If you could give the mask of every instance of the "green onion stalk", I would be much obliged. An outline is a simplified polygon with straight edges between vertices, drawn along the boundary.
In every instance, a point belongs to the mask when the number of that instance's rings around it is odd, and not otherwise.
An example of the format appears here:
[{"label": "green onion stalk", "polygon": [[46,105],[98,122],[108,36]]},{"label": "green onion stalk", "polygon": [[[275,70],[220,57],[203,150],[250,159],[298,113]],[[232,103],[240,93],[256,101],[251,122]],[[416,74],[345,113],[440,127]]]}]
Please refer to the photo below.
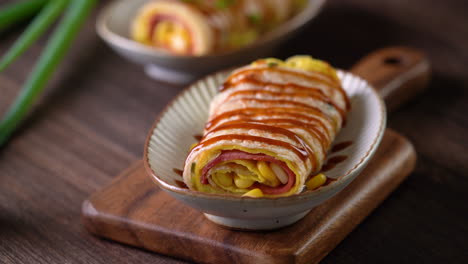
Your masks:
[{"label": "green onion stalk", "polygon": [[46,6],[41,10],[39,15],[21,38],[16,42],[12,48],[1,61],[3,65],[7,65],[11,62],[35,40],[54,19],[61,10],[67,5],[67,9],[62,20],[52,35],[45,48],[23,86],[19,94],[0,123],[0,145],[4,144],[15,130],[21,123],[29,111],[32,106],[36,101],[67,51],[76,35],[92,9],[96,3],[96,0],[49,0]]},{"label": "green onion stalk", "polygon": [[12,3],[5,6],[0,6],[0,32],[6,29],[10,26],[27,19],[36,14],[49,0],[22,0],[24,1]]},{"label": "green onion stalk", "polygon": [[67,5],[68,1],[66,0],[55,0],[47,3],[43,10],[39,13],[26,30],[15,43],[15,45],[4,55],[0,61],[0,72],[4,70],[7,66],[13,62],[28,48],[44,33],[57,18],[62,12]]}]

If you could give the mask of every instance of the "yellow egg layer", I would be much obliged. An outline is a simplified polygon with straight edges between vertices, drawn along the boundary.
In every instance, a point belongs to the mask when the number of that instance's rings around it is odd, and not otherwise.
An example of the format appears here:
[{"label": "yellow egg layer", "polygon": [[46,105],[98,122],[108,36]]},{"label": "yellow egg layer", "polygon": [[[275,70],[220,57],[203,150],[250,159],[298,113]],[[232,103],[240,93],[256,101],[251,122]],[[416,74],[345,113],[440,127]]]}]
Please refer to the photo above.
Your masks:
[{"label": "yellow egg layer", "polygon": [[324,74],[329,77],[336,81],[339,81],[336,71],[330,64],[321,60],[315,59],[310,56],[306,55],[298,55],[289,58],[284,61],[276,58],[267,58],[258,60],[253,62],[252,65],[258,65],[279,66],[308,71],[312,71]]},{"label": "yellow egg layer", "polygon": [[[223,150],[238,150],[250,153],[262,153],[274,157],[280,160],[275,153],[259,149],[250,149],[239,146],[229,146],[223,145],[201,153],[199,158],[192,171],[193,175],[192,180],[192,184],[197,190],[212,193],[223,193],[226,191],[234,193],[248,193],[253,184],[256,182],[270,186],[275,187],[281,184],[276,176],[269,166],[267,162],[260,161],[234,160],[218,164],[212,171],[214,171],[211,175],[210,179],[219,187],[215,188],[208,184],[201,183],[201,171],[204,166]],[[296,176],[296,184],[287,192],[280,195],[273,195],[261,194],[266,197],[281,196],[287,196],[297,192],[299,187],[298,182],[300,182],[297,170],[291,162],[286,160],[281,160],[293,171]],[[216,168],[217,167],[222,167],[222,169]]]},{"label": "yellow egg layer", "polygon": [[[191,41],[189,31],[182,24],[172,21],[159,21],[152,30],[151,27],[150,19],[144,17],[135,21],[132,31],[132,36],[134,40],[144,44],[159,47],[166,47],[176,53],[185,53],[190,49]],[[157,16],[153,12],[151,16]]]},{"label": "yellow egg layer", "polygon": [[184,26],[178,23],[175,23],[171,21],[162,21],[155,26],[154,32],[152,38],[152,42],[157,46],[165,46],[174,52],[179,53],[183,53],[187,51],[190,47],[190,37],[189,33]]}]

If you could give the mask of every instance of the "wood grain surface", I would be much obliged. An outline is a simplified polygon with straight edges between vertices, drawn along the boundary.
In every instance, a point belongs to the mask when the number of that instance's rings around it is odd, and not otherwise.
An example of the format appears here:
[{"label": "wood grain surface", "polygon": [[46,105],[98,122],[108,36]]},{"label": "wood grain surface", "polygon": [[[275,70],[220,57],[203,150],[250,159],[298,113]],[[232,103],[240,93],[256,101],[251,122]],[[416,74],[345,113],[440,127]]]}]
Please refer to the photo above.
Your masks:
[{"label": "wood grain surface", "polygon": [[[94,34],[94,18],[89,20],[45,95],[23,127],[0,153],[0,263],[184,263],[174,259],[95,238],[84,230],[80,222],[81,203],[92,193],[106,185],[121,171],[141,156],[145,137],[156,115],[181,88],[149,80],[139,66],[131,64],[111,52]],[[321,15],[299,35],[283,46],[277,56],[284,57],[298,53],[309,54],[325,59],[342,68],[348,68],[363,55],[375,49],[390,45],[408,45],[421,49],[428,55],[433,66],[433,76],[428,90],[390,116],[388,125],[410,138],[419,156],[416,170],[395,192],[324,259],[321,263],[464,263],[468,258],[466,243],[468,232],[467,190],[468,186],[468,139],[468,92],[468,31],[465,1],[453,0],[444,1],[336,0],[329,2]],[[0,75],[0,112],[4,110],[14,97],[45,43],[43,38],[16,63]],[[19,27],[0,34],[0,53],[4,53],[23,28]],[[13,0],[0,0],[1,5]],[[110,1],[102,1],[101,6]]]},{"label": "wood grain surface", "polygon": [[207,220],[202,213],[185,205],[154,185],[144,168],[143,163],[138,161],[102,190],[95,193],[83,203],[83,222],[89,232],[99,236],[164,254],[204,263],[286,264],[291,263],[315,264],[329,252],[397,187],[415,167],[416,157],[413,147],[405,138],[389,129],[385,134],[383,140],[369,166],[352,183],[336,196],[314,209],[303,219],[289,227],[267,232],[244,232],[227,230]]},{"label": "wood grain surface", "polygon": [[[341,241],[407,177],[414,169],[416,157],[413,147],[405,138],[390,130],[384,136],[382,144],[366,170],[339,195],[316,208],[298,223],[286,228],[269,232],[242,232],[225,230],[207,221],[201,213],[188,207],[154,186],[142,163],[138,162],[127,169],[113,182],[84,201],[82,209],[82,219],[87,230],[98,236],[164,254],[203,263],[278,263],[317,263]],[[351,70],[369,81],[387,103],[396,107],[405,101],[414,97],[415,93],[425,88],[430,74],[427,58],[420,52],[412,48],[398,47],[390,47],[375,51],[359,61]]]}]

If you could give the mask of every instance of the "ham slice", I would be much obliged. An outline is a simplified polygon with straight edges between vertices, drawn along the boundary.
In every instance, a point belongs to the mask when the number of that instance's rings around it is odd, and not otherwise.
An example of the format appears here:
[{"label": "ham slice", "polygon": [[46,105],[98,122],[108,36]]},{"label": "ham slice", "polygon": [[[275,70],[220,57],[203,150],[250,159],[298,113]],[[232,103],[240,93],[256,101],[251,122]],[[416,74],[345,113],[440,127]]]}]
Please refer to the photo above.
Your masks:
[{"label": "ham slice", "polygon": [[225,161],[234,160],[249,160],[262,161],[274,163],[278,165],[287,173],[288,177],[288,182],[284,184],[277,187],[272,187],[262,184],[258,183],[258,182],[254,184],[253,188],[257,188],[261,189],[264,194],[280,194],[288,191],[294,186],[295,180],[295,175],[287,165],[283,162],[271,156],[264,154],[254,154],[236,150],[230,150],[228,151],[224,151],[217,157],[204,166],[201,172],[201,183],[205,184],[209,184],[208,179],[208,174],[211,169],[218,164]]}]

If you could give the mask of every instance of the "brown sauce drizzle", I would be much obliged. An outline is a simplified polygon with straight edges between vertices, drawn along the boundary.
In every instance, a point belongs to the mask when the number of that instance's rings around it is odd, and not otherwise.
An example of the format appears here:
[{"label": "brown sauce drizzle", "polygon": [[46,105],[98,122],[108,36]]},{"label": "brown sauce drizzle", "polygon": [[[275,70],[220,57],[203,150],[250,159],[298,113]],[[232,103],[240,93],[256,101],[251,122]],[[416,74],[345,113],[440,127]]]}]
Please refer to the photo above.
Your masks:
[{"label": "brown sauce drizzle", "polygon": [[[278,115],[286,117],[293,120],[304,119],[321,127],[324,131],[328,131],[328,130],[324,123],[319,119],[315,117],[302,114],[296,112],[310,112],[305,110],[302,108],[295,108],[275,107],[266,109],[264,108],[247,108],[234,110],[225,112],[219,115],[212,119],[206,124],[205,129],[209,130],[216,125],[221,121],[227,118],[237,116],[241,119],[248,120],[255,120],[255,117],[259,117],[267,115]],[[314,110],[311,114],[315,114]]]},{"label": "brown sauce drizzle", "polygon": [[283,84],[277,83],[258,80],[250,75],[245,76],[247,77],[240,78],[236,82],[232,82],[229,87],[235,87],[240,84],[250,84],[258,86],[264,87],[268,86],[278,88],[285,90],[294,90],[293,94],[298,93],[298,94],[302,93],[311,94],[317,94],[327,99],[326,103],[329,103],[335,107],[342,115],[343,120],[345,120],[345,113],[349,110],[350,106],[350,101],[349,103],[346,94],[341,94],[344,96],[345,104],[346,109],[339,107],[330,100],[328,95],[327,97],[321,88],[305,86],[293,83],[287,83]]},{"label": "brown sauce drizzle", "polygon": [[[179,180],[175,180],[175,183],[178,187],[183,188],[188,188],[188,187],[184,182]],[[175,173],[181,177],[183,176],[183,170],[176,168],[174,168],[172,169],[174,173]]]},{"label": "brown sauce drizzle", "polygon": [[[330,100],[330,98],[326,96],[320,90],[320,93],[312,91],[308,92],[298,92],[292,93],[276,92],[265,90],[239,90],[241,91],[236,91],[227,96],[223,102],[227,101],[233,97],[240,95],[249,96],[253,96],[257,94],[261,94],[265,95],[267,94],[273,96],[281,96],[288,95],[294,97],[307,98],[311,98],[315,99],[332,106],[340,115],[344,122],[346,115],[346,111],[337,106],[334,102]],[[294,100],[281,100],[284,101],[288,101],[294,103]],[[258,99],[256,98],[243,98],[246,99]],[[275,100],[277,99],[272,99]]]},{"label": "brown sauce drizzle", "polygon": [[250,77],[254,76],[254,74],[258,73],[262,73],[266,71],[292,75],[295,77],[306,79],[312,81],[316,81],[335,87],[339,87],[338,83],[334,81],[327,76],[320,76],[324,78],[322,78],[315,76],[308,75],[304,73],[276,67],[270,67],[266,68],[247,68],[239,71],[235,73],[228,77],[228,78],[221,88],[221,92],[229,88],[232,84],[245,77],[245,76]]},{"label": "brown sauce drizzle", "polygon": [[[277,124],[277,126],[288,129],[295,128],[297,128],[305,130],[310,134],[316,137],[318,140],[322,148],[323,154],[326,155],[326,152],[329,145],[330,144],[328,135],[326,135],[319,130],[317,126],[301,122],[301,121],[285,119],[267,119],[261,121],[266,124],[270,123]],[[281,124],[281,122],[285,123],[289,123],[289,125],[285,124]]]},{"label": "brown sauce drizzle", "polygon": [[[337,165],[347,159],[347,156],[343,155],[340,155],[329,158],[329,159],[326,164],[322,167],[321,171],[324,172],[328,171],[332,169]],[[351,145],[352,145],[353,141],[345,141],[343,142],[338,143],[331,148],[331,153],[338,152],[345,149]],[[325,186],[336,180],[337,179],[332,179],[327,177],[327,180],[323,186]]]},{"label": "brown sauce drizzle", "polygon": [[177,168],[173,168],[172,171],[178,175],[182,177],[183,175],[183,170]]},{"label": "brown sauce drizzle", "polygon": [[321,187],[327,186],[328,185],[337,180],[335,179],[329,178],[327,177],[326,181]]},{"label": "brown sauce drizzle", "polygon": [[296,134],[286,129],[280,128],[281,127],[260,124],[252,123],[238,122],[234,122],[236,123],[227,124],[223,124],[210,131],[207,135],[207,137],[212,133],[214,133],[221,130],[230,129],[253,129],[260,130],[275,134],[281,134],[285,136],[299,144],[301,144],[300,140]]},{"label": "brown sauce drizzle", "polygon": [[[253,98],[250,98],[246,99],[236,99],[232,101],[234,101],[238,100],[244,102],[248,101],[276,105],[280,104],[292,106],[293,107],[282,107],[287,111],[291,111],[292,109],[301,111],[302,112],[309,112],[324,118],[330,121],[335,127],[336,129],[336,123],[334,119],[326,114],[318,108],[310,105],[298,102],[286,100],[277,100],[263,99]],[[225,116],[225,117],[221,119],[223,119],[227,117],[229,117],[222,114],[218,116]],[[238,109],[242,112],[246,110],[243,109]],[[268,107],[267,112],[268,112],[269,108]]]},{"label": "brown sauce drizzle", "polygon": [[353,141],[346,141],[344,142],[338,143],[334,145],[331,151],[332,152],[338,152],[344,149],[345,149],[351,145],[352,145]]},{"label": "brown sauce drizzle", "polygon": [[294,101],[279,99],[271,99],[251,98],[238,98],[240,99],[235,99],[231,101],[243,101],[243,102],[247,101],[251,101],[255,102],[264,103],[275,105],[280,104],[290,105],[303,108],[308,108],[313,109],[319,113],[323,116],[327,116],[328,117],[323,111],[318,108],[314,106],[308,105],[309,104]]},{"label": "brown sauce drizzle", "polygon": [[327,163],[323,166],[321,171],[324,172],[328,171],[332,169],[337,165],[347,159],[347,156],[343,155],[338,155],[340,156],[335,156],[328,159]]},{"label": "brown sauce drizzle", "polygon": [[181,188],[185,188],[188,189],[188,187],[184,182],[177,180],[175,180],[176,185]]},{"label": "brown sauce drizzle", "polygon": [[285,69],[271,67],[269,68],[248,68],[237,72],[231,75],[226,81],[220,88],[220,91],[224,91],[233,86],[233,84],[237,83],[241,80],[245,78],[251,79],[255,73],[261,73],[265,71],[276,72],[292,75],[301,78],[313,81],[317,81],[325,84],[335,88],[341,93],[345,101],[346,106],[346,110],[350,110],[350,104],[349,99],[341,85],[327,76],[322,76],[323,78],[318,77],[309,75],[299,72],[289,70]]},{"label": "brown sauce drizzle", "polygon": [[[285,142],[284,143],[288,144],[292,147],[300,149],[303,151],[307,152],[307,155],[315,167],[315,157],[314,152],[307,143],[305,143],[303,139],[294,133],[287,129],[276,126],[254,123],[237,122],[230,124],[222,124],[221,126],[217,127],[205,135],[208,137],[213,133],[223,130],[228,129],[253,129],[263,131],[274,134],[279,134],[285,136],[289,139],[295,142],[299,146],[295,146],[289,143]],[[291,149],[290,147],[287,148]]]},{"label": "brown sauce drizzle", "polygon": [[231,87],[234,87],[240,84],[250,84],[263,87],[268,86],[277,88],[281,88],[291,90],[293,90],[297,92],[305,92],[318,93],[323,95],[326,96],[324,92],[319,88],[317,87],[305,86],[293,83],[285,83],[283,84],[271,82],[257,80],[251,76],[247,76],[243,78],[241,78],[235,82],[231,83]]},{"label": "brown sauce drizzle", "polygon": [[193,135],[194,139],[198,141],[198,142],[201,141],[202,137],[203,139],[203,135],[199,134],[195,134],[197,135]]},{"label": "brown sauce drizzle", "polygon": [[256,120],[247,118],[239,119],[223,123],[219,127],[215,127],[212,131],[216,131],[227,128],[225,126],[229,125],[238,124],[242,124],[240,128],[246,128],[245,124],[273,124],[277,127],[285,129],[295,128],[304,129],[310,134],[315,135],[318,139],[322,147],[323,155],[325,155],[328,147],[330,143],[329,135],[324,133],[318,128],[317,124],[312,124],[293,119],[270,118],[266,119]]},{"label": "brown sauce drizzle", "polygon": [[[256,120],[256,121],[268,124],[271,123],[273,124],[278,123],[285,123],[292,124],[288,127],[293,127],[304,129],[309,131],[310,132],[314,131],[313,132],[317,135],[319,139],[328,145],[330,140],[330,136],[328,133],[324,133],[318,128],[321,127],[324,131],[328,131],[319,120],[309,121],[311,123],[306,123],[302,121],[296,119],[284,118],[266,118],[268,119]],[[318,121],[319,122],[314,122],[314,121]]]},{"label": "brown sauce drizzle", "polygon": [[267,144],[286,148],[292,151],[303,160],[310,158],[307,151],[305,149],[297,147],[289,143],[278,140],[267,138],[255,136],[245,135],[239,135],[231,134],[229,135],[225,135],[213,137],[203,141],[197,146],[192,150],[195,151],[199,149],[213,144],[219,141],[224,140],[242,140],[260,142]]}]

